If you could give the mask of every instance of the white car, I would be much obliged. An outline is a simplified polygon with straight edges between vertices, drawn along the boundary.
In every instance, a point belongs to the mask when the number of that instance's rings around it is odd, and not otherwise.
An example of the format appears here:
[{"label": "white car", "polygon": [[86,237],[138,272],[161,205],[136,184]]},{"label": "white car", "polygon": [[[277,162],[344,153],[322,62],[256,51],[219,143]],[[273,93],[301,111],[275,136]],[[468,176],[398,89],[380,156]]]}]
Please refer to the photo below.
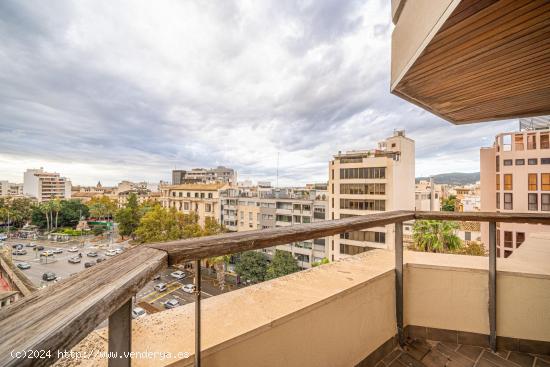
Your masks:
[{"label": "white car", "polygon": [[113,250],[109,250],[105,252],[105,255],[108,256],[115,256],[117,253]]},{"label": "white car", "polygon": [[78,248],[73,246],[74,247],[72,247],[66,250],[69,252],[77,252],[79,251]]},{"label": "white car", "polygon": [[173,278],[180,279],[186,278],[184,277],[186,276],[185,272],[181,271],[175,271],[170,274]]},{"label": "white car", "polygon": [[132,311],[132,317],[133,319],[137,319],[142,317],[146,315],[146,313],[144,309],[140,307],[134,307]]},{"label": "white car", "polygon": [[122,248],[118,248],[114,250],[116,254],[122,254],[124,250]]},{"label": "white car", "polygon": [[156,285],[155,284],[154,289],[158,292],[163,292],[167,290],[167,285],[164,283],[160,283]]},{"label": "white car", "polygon": [[63,251],[63,249],[61,248],[55,248],[53,251],[54,254],[61,254]]},{"label": "white car", "polygon": [[193,284],[186,284],[181,288],[184,292],[192,294],[193,293],[196,291],[196,286]]}]

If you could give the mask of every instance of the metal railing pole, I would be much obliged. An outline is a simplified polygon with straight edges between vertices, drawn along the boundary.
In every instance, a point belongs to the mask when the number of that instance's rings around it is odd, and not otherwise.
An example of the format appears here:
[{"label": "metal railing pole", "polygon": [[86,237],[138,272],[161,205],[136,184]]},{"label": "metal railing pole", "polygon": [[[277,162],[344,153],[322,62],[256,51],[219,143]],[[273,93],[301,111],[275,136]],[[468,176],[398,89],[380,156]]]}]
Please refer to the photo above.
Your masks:
[{"label": "metal railing pole", "polygon": [[109,353],[108,364],[109,367],[131,367],[131,359],[129,355],[131,351],[132,301],[131,297],[129,300],[122,305],[119,309],[109,316],[108,325],[108,349]]},{"label": "metal railing pole", "polygon": [[497,283],[496,274],[496,250],[497,252],[496,243],[496,222],[489,222],[489,281],[488,285],[489,291],[489,305],[488,309],[489,315],[490,337],[490,348],[496,353],[496,281]]},{"label": "metal railing pole", "polygon": [[195,265],[196,270],[195,271],[195,284],[196,288],[195,293],[195,367],[200,367],[201,363],[201,300],[201,264],[200,260],[196,260]]},{"label": "metal railing pole", "polygon": [[395,280],[396,302],[396,313],[397,333],[399,345],[403,347],[405,343],[403,325],[403,222],[395,222]]}]

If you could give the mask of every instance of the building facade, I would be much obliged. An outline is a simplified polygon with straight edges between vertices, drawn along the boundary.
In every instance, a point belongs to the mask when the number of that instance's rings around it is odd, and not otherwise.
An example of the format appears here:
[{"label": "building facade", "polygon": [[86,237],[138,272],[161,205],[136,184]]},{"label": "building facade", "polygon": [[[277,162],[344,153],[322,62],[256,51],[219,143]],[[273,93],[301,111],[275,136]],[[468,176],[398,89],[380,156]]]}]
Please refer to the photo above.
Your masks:
[{"label": "building facade", "polygon": [[47,201],[54,199],[67,199],[71,198],[71,181],[64,177],[61,177],[59,173],[48,173],[41,168],[39,169],[27,169],[24,174],[23,193],[26,196],[36,198],[38,202]]},{"label": "building facade", "polygon": [[159,201],[164,208],[173,208],[185,214],[196,213],[199,218],[199,225],[204,226],[206,217],[212,218],[219,222],[221,217],[220,204],[220,190],[226,185],[222,183],[215,183],[213,184],[185,184],[164,186],[160,187],[160,196]]},{"label": "building facade", "polygon": [[[406,137],[404,131],[396,131],[392,137],[378,143],[378,148],[373,150],[338,153],[329,164],[329,182],[328,186],[329,194],[329,219],[337,219],[385,211],[400,210],[415,210],[415,145],[413,140]],[[341,258],[367,251],[374,248],[393,248],[394,240],[394,226],[386,226],[341,234],[332,238],[329,251],[331,260],[337,260]]]},{"label": "building facade", "polygon": [[[481,211],[494,211],[506,213],[538,213],[550,212],[550,118],[546,118],[547,124],[540,124],[535,128],[531,128],[520,120],[520,131],[498,134],[492,147],[480,149],[481,199]],[[497,223],[497,256],[508,257],[522,244],[529,233],[550,231],[549,226],[505,223]],[[482,223],[482,240],[484,244],[488,244],[488,224]]]},{"label": "building facade", "polygon": [[441,186],[434,183],[432,178],[430,181],[424,180],[420,180],[415,186],[415,210],[424,211],[440,211],[442,194],[443,192]]},{"label": "building facade", "polygon": [[12,183],[6,180],[2,180],[1,182],[0,180],[0,197],[15,197],[22,196],[23,194],[23,184],[19,183]]},{"label": "building facade", "polygon": [[231,168],[220,166],[210,169],[200,168],[196,168],[189,170],[172,170],[172,184],[174,185],[194,183],[225,183],[235,185],[236,183],[236,172]]}]

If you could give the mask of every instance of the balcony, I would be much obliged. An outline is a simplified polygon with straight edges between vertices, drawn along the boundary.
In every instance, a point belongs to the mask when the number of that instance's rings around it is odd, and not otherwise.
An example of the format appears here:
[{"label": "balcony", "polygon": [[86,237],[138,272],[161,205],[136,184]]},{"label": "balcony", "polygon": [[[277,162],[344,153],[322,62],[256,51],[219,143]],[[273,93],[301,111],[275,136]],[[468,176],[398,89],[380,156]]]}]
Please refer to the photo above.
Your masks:
[{"label": "balcony", "polygon": [[544,0],[523,0],[507,1],[485,0],[444,0],[434,2],[430,0],[392,0],[394,27],[392,38],[391,92],[455,124],[461,124],[489,120],[497,120],[519,117],[545,115],[550,113],[550,89],[549,84],[550,54],[550,25],[549,21],[550,3]]},{"label": "balcony", "polygon": [[[550,354],[550,261],[549,234],[529,238],[511,258],[496,260],[495,222],[512,222],[550,224],[550,216],[537,214],[461,213],[398,211],[273,229],[231,233],[217,236],[140,246],[34,294],[0,312],[0,366],[47,365],[59,358],[58,351],[134,352],[133,358],[107,359],[97,354],[78,363],[91,366],[181,366],[202,365],[209,366],[370,366],[392,358],[413,366],[432,365],[425,358],[446,356],[444,363],[462,360],[461,345],[479,346],[477,361],[512,367],[511,363],[488,349],[512,351],[543,365],[546,354]],[[168,265],[253,249],[258,249],[390,224],[395,224],[396,251],[374,250],[336,262],[201,301],[199,291],[195,303],[130,322],[131,297],[162,268]],[[449,219],[490,222],[490,257],[479,257],[402,251],[402,223],[415,219]],[[43,359],[19,359],[12,357],[11,351],[43,350],[52,352],[51,357]],[[93,330],[109,317],[109,329]],[[60,364],[76,363],[65,359]],[[172,353],[173,358],[166,359],[166,353]],[[477,360],[469,360],[472,367]]]}]

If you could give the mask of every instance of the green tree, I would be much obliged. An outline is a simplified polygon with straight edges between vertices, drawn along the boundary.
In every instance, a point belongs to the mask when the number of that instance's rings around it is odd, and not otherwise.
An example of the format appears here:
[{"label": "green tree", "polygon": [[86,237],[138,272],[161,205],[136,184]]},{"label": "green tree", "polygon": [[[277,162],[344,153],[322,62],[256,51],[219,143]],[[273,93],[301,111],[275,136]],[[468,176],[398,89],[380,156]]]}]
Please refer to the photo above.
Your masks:
[{"label": "green tree", "polygon": [[87,204],[89,208],[90,216],[97,218],[101,220],[108,219],[112,218],[117,209],[117,203],[113,200],[110,199],[106,196],[101,196],[97,197],[93,197]]},{"label": "green tree", "polygon": [[118,224],[118,229],[119,233],[122,237],[127,236],[135,237],[135,233],[140,223],[141,218],[143,214],[138,203],[137,196],[135,193],[131,193],[124,207],[118,210],[115,215],[115,220]]},{"label": "green tree", "polygon": [[266,279],[272,279],[276,278],[299,271],[299,267],[296,259],[292,255],[291,253],[286,251],[276,250],[275,255],[270,265],[268,266],[266,274]]},{"label": "green tree", "polygon": [[204,231],[203,235],[206,236],[215,235],[220,234],[226,232],[226,230],[223,225],[219,224],[215,218],[210,217],[206,217],[205,220]]},{"label": "green tree", "polygon": [[31,199],[25,198],[0,198],[0,221],[7,223],[9,218],[9,224],[17,227],[21,227],[31,220],[32,214],[32,209],[33,203]]},{"label": "green tree", "polygon": [[487,252],[483,244],[478,242],[470,242],[466,244],[453,251],[453,253],[466,255],[477,256],[487,256]]},{"label": "green tree", "polygon": [[450,221],[428,220],[417,220],[413,227],[413,237],[415,249],[426,252],[449,252],[454,251],[461,247],[461,240],[455,233],[458,228],[458,223]]},{"label": "green tree", "polygon": [[328,264],[329,262],[328,258],[325,257],[320,260],[320,261],[312,263],[312,267],[314,267],[325,264]]},{"label": "green tree", "polygon": [[62,200],[60,204],[61,204],[61,208],[59,214],[59,226],[64,227],[76,227],[82,217],[85,219],[89,217],[89,208],[84,204],[78,200],[74,199],[72,200]]},{"label": "green tree", "polygon": [[152,210],[147,213],[141,218],[140,223],[135,232],[136,236],[141,243],[150,242],[161,242],[193,237],[198,237],[202,235],[202,229],[198,223],[198,217],[195,213],[188,215],[179,212],[174,208],[166,209],[157,204]]},{"label": "green tree", "polygon": [[451,212],[455,211],[455,210],[457,206],[457,199],[455,195],[450,195],[450,196],[442,200],[441,210],[444,211],[451,211]]},{"label": "green tree", "polygon": [[254,283],[264,281],[266,278],[268,263],[266,256],[262,253],[257,251],[248,251],[241,254],[235,265],[235,272],[241,277]]}]

